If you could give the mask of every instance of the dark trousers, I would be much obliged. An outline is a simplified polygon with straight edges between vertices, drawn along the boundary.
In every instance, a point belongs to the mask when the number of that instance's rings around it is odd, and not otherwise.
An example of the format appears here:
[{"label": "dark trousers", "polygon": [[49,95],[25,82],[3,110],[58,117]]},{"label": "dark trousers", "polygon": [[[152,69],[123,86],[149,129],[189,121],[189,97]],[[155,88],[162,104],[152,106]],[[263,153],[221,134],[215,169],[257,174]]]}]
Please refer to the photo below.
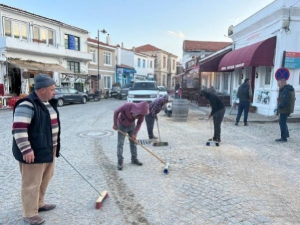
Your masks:
[{"label": "dark trousers", "polygon": [[289,132],[288,128],[287,123],[288,114],[280,114],[279,119],[279,123],[281,134],[281,139],[286,140],[287,140],[287,139],[289,136]]},{"label": "dark trousers", "polygon": [[151,114],[146,115],[145,117],[147,128],[149,139],[152,139],[154,136],[153,131],[155,119]]},{"label": "dark trousers", "polygon": [[247,123],[249,109],[250,107],[250,101],[240,101],[238,107],[238,113],[236,119],[236,123],[239,123],[241,116],[244,110],[244,123]]},{"label": "dark trousers", "polygon": [[214,113],[213,115],[214,131],[214,136],[213,138],[217,140],[220,140],[221,138],[221,124],[224,117],[225,112],[225,108],[220,110],[219,110]]}]

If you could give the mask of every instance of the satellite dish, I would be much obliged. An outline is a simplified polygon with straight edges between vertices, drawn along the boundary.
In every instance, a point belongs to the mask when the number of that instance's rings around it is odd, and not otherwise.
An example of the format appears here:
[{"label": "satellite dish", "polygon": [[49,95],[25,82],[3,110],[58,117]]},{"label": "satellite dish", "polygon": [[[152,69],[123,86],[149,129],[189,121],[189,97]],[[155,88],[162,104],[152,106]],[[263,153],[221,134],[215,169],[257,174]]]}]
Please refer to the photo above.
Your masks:
[{"label": "satellite dish", "polygon": [[228,36],[232,35],[233,34],[233,30],[234,26],[232,24],[230,27],[229,25],[228,32]]}]

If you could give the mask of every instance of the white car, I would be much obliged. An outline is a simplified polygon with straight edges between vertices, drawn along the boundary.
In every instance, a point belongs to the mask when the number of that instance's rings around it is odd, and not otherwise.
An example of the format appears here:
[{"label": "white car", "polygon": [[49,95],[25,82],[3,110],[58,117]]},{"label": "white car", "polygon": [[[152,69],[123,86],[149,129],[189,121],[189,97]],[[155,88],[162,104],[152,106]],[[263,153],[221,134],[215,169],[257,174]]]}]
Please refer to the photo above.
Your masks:
[{"label": "white car", "polygon": [[130,90],[128,91],[127,102],[131,102],[138,103],[142,101],[146,101],[146,102],[150,103],[159,97],[159,91],[158,89],[155,81],[135,81],[132,86]]},{"label": "white car", "polygon": [[158,86],[159,92],[159,97],[161,97],[168,94],[167,90],[165,86]]}]

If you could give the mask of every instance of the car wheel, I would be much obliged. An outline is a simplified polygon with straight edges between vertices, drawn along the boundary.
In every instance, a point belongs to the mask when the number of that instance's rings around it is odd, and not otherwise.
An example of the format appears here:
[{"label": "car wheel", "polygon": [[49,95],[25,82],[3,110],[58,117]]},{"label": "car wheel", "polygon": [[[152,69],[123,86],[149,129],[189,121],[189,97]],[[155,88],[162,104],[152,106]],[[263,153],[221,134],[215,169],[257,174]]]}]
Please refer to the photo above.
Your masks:
[{"label": "car wheel", "polygon": [[59,100],[58,98],[58,106],[61,107],[64,105],[64,100],[60,98]]},{"label": "car wheel", "polygon": [[85,104],[87,102],[87,98],[85,97],[83,97],[82,102],[82,104]]}]

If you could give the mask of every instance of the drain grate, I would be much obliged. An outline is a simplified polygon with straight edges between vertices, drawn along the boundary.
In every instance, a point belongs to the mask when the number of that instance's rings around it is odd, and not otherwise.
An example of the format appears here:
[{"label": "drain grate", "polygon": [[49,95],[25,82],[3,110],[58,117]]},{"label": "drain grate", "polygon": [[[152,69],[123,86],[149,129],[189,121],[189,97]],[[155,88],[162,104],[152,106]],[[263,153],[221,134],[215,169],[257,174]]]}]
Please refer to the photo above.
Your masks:
[{"label": "drain grate", "polygon": [[151,143],[149,140],[145,139],[143,140],[137,140],[138,143],[142,145],[150,145]]}]

